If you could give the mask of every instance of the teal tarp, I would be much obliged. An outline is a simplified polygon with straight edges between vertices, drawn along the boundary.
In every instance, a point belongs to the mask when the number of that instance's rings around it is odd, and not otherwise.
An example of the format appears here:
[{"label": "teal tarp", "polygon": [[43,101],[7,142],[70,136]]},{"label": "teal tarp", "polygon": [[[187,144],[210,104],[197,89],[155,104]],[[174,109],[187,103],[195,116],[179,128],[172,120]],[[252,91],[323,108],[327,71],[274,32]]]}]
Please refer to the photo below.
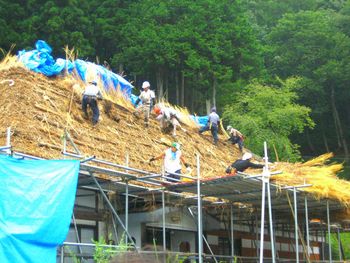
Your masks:
[{"label": "teal tarp", "polygon": [[68,232],[73,209],[78,177],[79,167],[79,162],[71,160],[28,160],[18,159],[6,156],[0,156],[0,263],[42,263],[56,262],[56,250],[58,245],[63,243]]}]

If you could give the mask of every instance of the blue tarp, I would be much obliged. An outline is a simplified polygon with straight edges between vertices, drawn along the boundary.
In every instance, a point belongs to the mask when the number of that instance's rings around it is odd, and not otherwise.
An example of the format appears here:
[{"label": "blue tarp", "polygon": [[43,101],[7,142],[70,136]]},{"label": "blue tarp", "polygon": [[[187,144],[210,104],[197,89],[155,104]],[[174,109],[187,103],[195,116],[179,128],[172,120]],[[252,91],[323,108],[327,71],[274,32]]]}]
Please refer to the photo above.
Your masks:
[{"label": "blue tarp", "polygon": [[39,39],[36,43],[36,49],[31,51],[27,51],[23,50],[18,53],[19,60],[23,62],[25,66],[34,71],[42,73],[47,76],[52,76],[59,75],[66,67],[69,73],[72,71],[74,67],[72,63],[68,60],[62,59],[60,58],[55,61],[51,55],[52,50],[50,46],[45,42]]},{"label": "blue tarp", "polygon": [[4,156],[0,156],[0,263],[52,263],[56,262],[56,250],[58,245],[63,243],[68,232],[73,209],[76,191],[79,168],[79,162],[74,160],[20,160],[12,157]]},{"label": "blue tarp", "polygon": [[35,50],[27,51],[25,50],[19,51],[18,56],[19,60],[23,62],[26,67],[36,72],[42,73],[47,76],[55,76],[61,74],[67,68],[68,73],[71,73],[75,68],[82,80],[86,81],[87,66],[89,65],[96,72],[92,72],[97,76],[100,77],[103,82],[105,88],[107,89],[111,87],[115,88],[119,88],[128,96],[130,96],[133,86],[126,80],[120,76],[107,69],[102,66],[89,62],[81,60],[77,60],[73,63],[70,61],[65,59],[59,58],[55,61],[51,55],[52,49],[46,42],[42,40],[38,40],[35,45],[36,49]]},{"label": "blue tarp", "polygon": [[201,125],[201,127],[206,125],[209,119],[209,117],[207,116],[196,116],[192,115],[190,116],[200,127]]},{"label": "blue tarp", "polygon": [[93,69],[98,76],[100,77],[103,84],[106,89],[111,88],[109,87],[117,88],[119,87],[124,94],[128,97],[130,97],[133,86],[130,83],[120,76],[111,71],[108,70],[102,66],[94,64],[95,63],[88,62],[78,59],[74,62],[74,64],[75,68],[80,77],[83,81],[86,81],[86,78],[87,68]]}]

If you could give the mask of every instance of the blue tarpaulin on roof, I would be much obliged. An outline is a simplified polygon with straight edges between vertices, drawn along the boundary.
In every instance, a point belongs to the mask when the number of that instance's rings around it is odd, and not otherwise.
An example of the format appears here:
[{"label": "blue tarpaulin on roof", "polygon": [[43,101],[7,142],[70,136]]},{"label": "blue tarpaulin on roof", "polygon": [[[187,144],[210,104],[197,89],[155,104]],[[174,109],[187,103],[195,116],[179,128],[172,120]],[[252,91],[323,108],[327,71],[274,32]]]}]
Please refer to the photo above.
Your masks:
[{"label": "blue tarpaulin on roof", "polygon": [[56,254],[57,246],[63,243],[68,232],[73,209],[76,191],[79,168],[79,162],[74,160],[26,160],[0,155],[0,262],[5,263],[52,263],[56,262]]},{"label": "blue tarpaulin on roof", "polygon": [[200,127],[201,125],[201,127],[206,125],[209,119],[209,117],[207,116],[196,116],[192,115],[190,116]]},{"label": "blue tarpaulin on roof", "polygon": [[75,69],[82,80],[86,81],[86,76],[88,67],[94,71],[93,74],[99,77],[102,81],[106,89],[113,87],[114,88],[119,88],[128,96],[130,96],[133,86],[126,80],[122,77],[116,74],[102,66],[96,64],[91,62],[87,62],[82,60],[77,60],[73,63],[68,60],[60,58],[54,60],[51,55],[52,49],[46,42],[42,40],[38,40],[35,45],[36,49],[35,50],[27,51],[25,50],[19,51],[18,56],[19,60],[23,62],[26,67],[36,72],[42,73],[47,76],[55,76],[60,74],[66,70],[70,73]]}]

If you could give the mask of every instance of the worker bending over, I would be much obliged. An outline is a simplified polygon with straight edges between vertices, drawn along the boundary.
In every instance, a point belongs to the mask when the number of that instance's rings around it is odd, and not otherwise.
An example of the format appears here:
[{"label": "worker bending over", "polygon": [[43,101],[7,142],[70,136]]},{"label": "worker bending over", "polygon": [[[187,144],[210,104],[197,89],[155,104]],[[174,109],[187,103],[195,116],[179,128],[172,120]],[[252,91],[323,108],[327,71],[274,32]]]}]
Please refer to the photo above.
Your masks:
[{"label": "worker bending over", "polygon": [[252,154],[250,153],[244,153],[244,154],[241,159],[239,159],[237,160],[228,167],[227,166],[226,173],[232,175],[234,175],[238,170],[238,172],[242,172],[248,168],[262,168],[265,166],[262,164],[258,164],[250,162],[251,157],[252,159]]},{"label": "worker bending over", "polygon": [[157,116],[157,118],[156,118],[160,123],[160,127],[163,132],[166,132],[169,128],[173,130],[172,136],[176,138],[176,130],[179,126],[182,131],[186,132],[186,130],[181,126],[180,122],[180,118],[177,112],[173,109],[169,107],[162,106],[162,107],[158,105],[154,107],[154,111]]},{"label": "worker bending over", "polygon": [[202,132],[210,130],[214,140],[214,144],[217,145],[218,139],[218,129],[220,122],[220,118],[218,114],[216,112],[216,107],[211,108],[211,112],[208,116],[208,121],[206,125],[204,127],[200,128],[199,133],[204,133]]},{"label": "worker bending over", "polygon": [[92,122],[94,126],[98,123],[99,119],[99,110],[97,100],[102,99],[103,99],[101,92],[98,86],[96,81],[91,81],[89,85],[87,85],[83,93],[82,102],[82,110],[84,114],[84,118],[88,119],[89,118],[87,110],[88,105],[91,109],[93,114],[92,118]]},{"label": "worker bending over", "polygon": [[154,92],[150,89],[150,84],[148,81],[144,81],[146,82],[143,82],[142,87],[143,90],[139,96],[135,103],[135,108],[141,100],[142,104],[140,108],[139,106],[134,114],[139,118],[140,112],[143,112],[144,118],[144,123],[145,127],[149,127],[149,120],[150,112],[152,108],[155,103],[155,96]]},{"label": "worker bending over", "polygon": [[229,134],[230,138],[228,139],[234,146],[234,144],[238,144],[240,150],[242,153],[243,147],[243,142],[244,138],[243,134],[236,129],[234,129],[231,125],[227,126],[227,130]]},{"label": "worker bending over", "polygon": [[148,162],[152,162],[156,160],[162,159],[164,160],[164,164],[165,172],[169,174],[168,177],[177,179],[173,181],[179,181],[180,179],[181,170],[182,166],[181,167],[181,162],[186,166],[184,167],[189,168],[189,164],[187,164],[184,158],[180,149],[180,145],[178,143],[174,142],[165,152],[160,155],[156,157],[152,157]]}]

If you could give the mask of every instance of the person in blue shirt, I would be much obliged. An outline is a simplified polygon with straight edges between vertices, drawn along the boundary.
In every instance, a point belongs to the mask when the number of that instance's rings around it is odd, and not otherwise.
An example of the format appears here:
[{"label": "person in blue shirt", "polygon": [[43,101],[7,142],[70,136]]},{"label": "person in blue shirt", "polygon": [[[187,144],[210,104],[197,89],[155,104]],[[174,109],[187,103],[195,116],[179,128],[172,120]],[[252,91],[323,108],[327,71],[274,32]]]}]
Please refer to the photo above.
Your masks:
[{"label": "person in blue shirt", "polygon": [[220,118],[218,114],[216,112],[216,107],[211,108],[211,112],[208,116],[208,120],[207,124],[203,127],[200,128],[199,132],[200,134],[206,131],[210,130],[213,138],[214,140],[214,144],[217,145],[218,141],[218,131],[220,123]]}]

